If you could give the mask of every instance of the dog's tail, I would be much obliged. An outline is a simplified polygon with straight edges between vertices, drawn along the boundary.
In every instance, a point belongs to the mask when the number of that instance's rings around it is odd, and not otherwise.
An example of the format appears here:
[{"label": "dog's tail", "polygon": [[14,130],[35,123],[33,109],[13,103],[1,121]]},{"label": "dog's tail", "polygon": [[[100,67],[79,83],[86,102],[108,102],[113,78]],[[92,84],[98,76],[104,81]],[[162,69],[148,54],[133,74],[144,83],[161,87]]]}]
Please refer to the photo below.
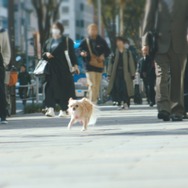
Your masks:
[{"label": "dog's tail", "polygon": [[97,121],[100,111],[98,107],[94,105],[93,106],[92,113],[89,123],[89,125],[95,125]]}]

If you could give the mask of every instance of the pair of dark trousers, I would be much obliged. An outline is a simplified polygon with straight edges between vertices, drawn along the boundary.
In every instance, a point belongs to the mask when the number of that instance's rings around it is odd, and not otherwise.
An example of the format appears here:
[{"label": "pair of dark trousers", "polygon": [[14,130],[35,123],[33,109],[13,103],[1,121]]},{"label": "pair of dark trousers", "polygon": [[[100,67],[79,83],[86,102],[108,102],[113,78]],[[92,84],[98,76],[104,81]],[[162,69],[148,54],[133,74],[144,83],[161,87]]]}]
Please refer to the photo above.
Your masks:
[{"label": "pair of dark trousers", "polygon": [[183,115],[184,111],[184,73],[186,64],[186,60],[187,54],[184,54],[176,53],[171,45],[167,53],[161,54],[157,54],[156,57],[156,96],[158,111],[166,111],[172,114],[181,115]]},{"label": "pair of dark trousers", "polygon": [[28,92],[28,87],[23,87],[21,84],[21,87],[19,89],[19,95],[22,100],[24,106],[25,104],[26,106],[26,103],[28,95],[27,96]]},{"label": "pair of dark trousers", "polygon": [[6,102],[5,87],[4,81],[5,77],[5,72],[4,67],[1,67],[0,65],[0,117],[1,119],[5,119],[6,117]]},{"label": "pair of dark trousers", "polygon": [[70,99],[66,99],[62,97],[62,99],[55,99],[54,94],[52,87],[50,87],[50,83],[47,82],[46,86],[45,87],[45,99],[44,101],[45,107],[51,108],[49,107],[55,108],[56,104],[60,104],[59,105],[61,109],[61,110],[66,111],[68,108],[68,100]]}]

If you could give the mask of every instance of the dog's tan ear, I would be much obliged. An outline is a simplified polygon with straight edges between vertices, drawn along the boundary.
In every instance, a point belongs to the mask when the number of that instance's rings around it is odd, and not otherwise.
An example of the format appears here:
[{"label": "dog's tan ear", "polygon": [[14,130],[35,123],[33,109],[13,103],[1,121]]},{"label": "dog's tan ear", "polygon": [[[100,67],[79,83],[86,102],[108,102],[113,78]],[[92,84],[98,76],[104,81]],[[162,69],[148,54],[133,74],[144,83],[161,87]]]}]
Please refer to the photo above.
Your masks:
[{"label": "dog's tan ear", "polygon": [[73,100],[73,98],[71,98],[70,97],[69,102]]},{"label": "dog's tan ear", "polygon": [[82,101],[87,101],[88,99],[84,97],[83,99],[82,97]]}]

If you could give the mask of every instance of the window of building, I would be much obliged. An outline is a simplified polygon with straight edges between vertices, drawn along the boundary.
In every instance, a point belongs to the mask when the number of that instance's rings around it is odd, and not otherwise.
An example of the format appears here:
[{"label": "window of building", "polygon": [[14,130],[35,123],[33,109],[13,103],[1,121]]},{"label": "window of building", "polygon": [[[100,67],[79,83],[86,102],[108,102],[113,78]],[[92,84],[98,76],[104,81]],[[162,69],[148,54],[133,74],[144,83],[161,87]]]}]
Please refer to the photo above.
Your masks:
[{"label": "window of building", "polygon": [[80,27],[82,27],[83,29],[84,25],[84,20],[80,20]]},{"label": "window of building", "polygon": [[68,27],[69,25],[69,20],[63,20],[62,22],[64,27]]},{"label": "window of building", "polygon": [[80,10],[83,11],[84,11],[84,4],[82,2],[80,5]]},{"label": "window of building", "polygon": [[76,20],[76,27],[80,27],[80,21],[78,20]]},{"label": "window of building", "polygon": [[62,13],[69,13],[69,7],[65,6],[63,7],[62,8]]}]

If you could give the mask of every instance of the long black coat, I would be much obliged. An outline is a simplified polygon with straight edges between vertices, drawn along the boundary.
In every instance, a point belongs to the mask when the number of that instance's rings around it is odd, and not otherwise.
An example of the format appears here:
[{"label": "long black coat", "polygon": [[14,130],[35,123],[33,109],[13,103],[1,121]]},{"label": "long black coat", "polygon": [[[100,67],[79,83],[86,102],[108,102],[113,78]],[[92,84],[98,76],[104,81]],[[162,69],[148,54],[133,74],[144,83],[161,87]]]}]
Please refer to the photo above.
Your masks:
[{"label": "long black coat", "polygon": [[[53,39],[51,38],[46,41],[43,50],[44,53],[43,56],[44,59],[48,60],[48,65],[47,70],[49,74],[46,77],[48,86],[51,91],[53,96],[55,100],[67,100],[71,97],[75,98],[75,89],[73,77],[69,70],[69,68],[65,55],[64,51],[67,50],[66,37],[62,35],[61,41],[57,47],[53,50],[51,50],[51,46]],[[76,56],[74,50],[74,45],[73,41],[69,38],[68,42],[69,44],[69,54],[71,61],[71,62],[73,66],[78,63],[77,62]],[[55,57],[51,59],[47,59],[45,52],[49,52]]]}]

